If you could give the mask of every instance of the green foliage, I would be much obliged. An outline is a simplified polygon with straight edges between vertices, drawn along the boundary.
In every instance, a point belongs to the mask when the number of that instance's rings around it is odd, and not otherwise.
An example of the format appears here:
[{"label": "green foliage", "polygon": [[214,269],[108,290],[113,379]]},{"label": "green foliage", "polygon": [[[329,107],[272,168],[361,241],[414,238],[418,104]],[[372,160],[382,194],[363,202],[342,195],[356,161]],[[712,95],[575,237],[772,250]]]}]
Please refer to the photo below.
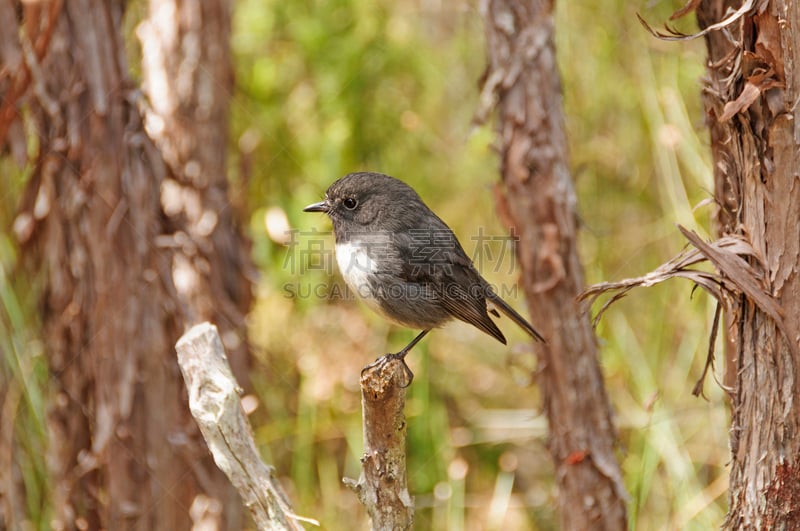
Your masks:
[{"label": "green foliage", "polygon": [[[34,313],[34,301],[30,300],[33,292],[25,275],[14,275],[21,266],[17,265],[18,253],[10,232],[0,232],[0,463],[3,492],[0,502],[0,525],[26,526],[31,529],[48,529],[50,493],[45,457],[47,448],[45,393],[47,377],[47,366],[43,354],[43,345],[35,336],[37,320]],[[18,169],[13,166],[10,160],[2,160],[0,164],[4,176],[2,189],[7,192],[0,197],[0,226],[10,227],[13,220],[14,202],[19,196],[23,180]],[[4,515],[5,509],[13,513]]]}]

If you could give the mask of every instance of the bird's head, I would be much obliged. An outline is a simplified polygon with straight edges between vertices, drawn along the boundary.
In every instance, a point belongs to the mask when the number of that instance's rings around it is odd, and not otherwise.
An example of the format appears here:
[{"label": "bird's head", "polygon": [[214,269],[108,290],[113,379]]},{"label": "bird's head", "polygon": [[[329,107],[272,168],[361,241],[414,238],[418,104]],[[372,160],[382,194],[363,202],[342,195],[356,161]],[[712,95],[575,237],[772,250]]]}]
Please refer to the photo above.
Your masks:
[{"label": "bird's head", "polygon": [[328,188],[322,201],[309,205],[302,210],[306,212],[325,212],[331,219],[338,237],[341,231],[367,231],[384,230],[391,231],[399,229],[403,223],[404,212],[414,211],[414,207],[422,202],[416,192],[402,181],[384,174],[369,172],[350,173],[336,181]]}]

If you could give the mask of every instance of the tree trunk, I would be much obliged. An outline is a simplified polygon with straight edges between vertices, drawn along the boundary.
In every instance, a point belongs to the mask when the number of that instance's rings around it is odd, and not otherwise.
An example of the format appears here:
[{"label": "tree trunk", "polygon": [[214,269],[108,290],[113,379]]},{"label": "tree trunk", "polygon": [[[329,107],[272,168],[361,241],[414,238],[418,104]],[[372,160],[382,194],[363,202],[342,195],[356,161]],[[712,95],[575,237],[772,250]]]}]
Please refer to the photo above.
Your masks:
[{"label": "tree trunk", "polygon": [[[232,1],[227,0],[150,0],[148,17],[136,29],[142,45],[144,86],[150,105],[146,117],[146,128],[167,163],[168,175],[162,186],[162,203],[167,215],[187,231],[175,235],[181,239],[181,251],[173,256],[172,270],[178,297],[187,314],[188,325],[209,320],[218,326],[238,382],[247,387],[249,362],[245,318],[252,299],[250,278],[255,276],[249,256],[249,244],[242,234],[228,195],[227,162],[229,105],[233,82],[233,68],[230,47]],[[214,472],[211,483],[215,486],[215,497],[224,503],[227,529],[241,529],[241,502],[235,490],[218,470]]]},{"label": "tree trunk", "polygon": [[[249,255],[249,243],[243,235],[228,193],[227,165],[229,105],[233,84],[233,68],[230,47],[232,1],[228,0],[150,0],[148,17],[137,29],[143,51],[144,88],[151,104],[146,122],[148,132],[160,150],[169,170],[163,199],[168,216],[181,219],[188,230],[189,252],[182,253],[193,273],[191,282],[176,282],[179,296],[188,309],[190,322],[211,321],[218,326],[239,383],[247,383],[249,360],[244,316],[248,312],[252,299],[251,288],[255,270]],[[179,270],[183,265],[175,262],[174,267]]]},{"label": "tree trunk", "polygon": [[[136,90],[128,77],[122,29],[124,2],[103,0],[54,1],[47,3],[23,3],[24,30],[19,44],[25,55],[28,82],[20,84],[29,109],[29,128],[38,134],[38,156],[15,227],[29,262],[39,271],[44,291],[41,303],[43,331],[51,372],[50,440],[48,461],[53,469],[53,527],[69,529],[186,529],[220,510],[213,500],[215,470],[189,414],[173,346],[194,306],[177,298],[175,284],[192,278],[192,248],[179,217],[166,217],[160,193],[169,189],[163,160],[143,129]],[[5,113],[0,116],[0,127],[7,128]],[[40,53],[38,43],[50,42]]]},{"label": "tree trunk", "polygon": [[[749,240],[760,259],[750,262],[764,274],[757,280],[781,307],[783,323],[774,321],[746,295],[736,298],[729,313],[734,385],[732,396],[731,469],[728,515],[725,526],[730,529],[800,529],[800,400],[800,362],[797,333],[800,329],[800,192],[797,173],[800,166],[800,122],[797,101],[800,96],[800,34],[800,7],[795,1],[781,0],[760,3],[723,30],[707,33],[708,75],[703,97],[710,133],[715,175],[719,235],[737,234]],[[696,12],[701,28],[719,22],[742,4],[720,0],[702,1]]]},{"label": "tree trunk", "polygon": [[576,300],[583,287],[583,271],[576,252],[577,229],[576,199],[569,171],[558,74],[553,39],[553,3],[542,0],[519,2],[508,0],[485,0],[482,6],[485,17],[489,59],[484,88],[484,102],[495,94],[499,113],[497,125],[503,186],[497,195],[499,213],[509,227],[516,227],[519,238],[517,252],[522,268],[522,280],[534,325],[541,330],[548,343],[538,348],[539,364],[538,378],[551,431],[549,445],[559,488],[561,529],[599,529],[618,530],[626,528],[626,495],[619,466],[614,453],[615,435],[609,403],[598,361],[592,326]]}]

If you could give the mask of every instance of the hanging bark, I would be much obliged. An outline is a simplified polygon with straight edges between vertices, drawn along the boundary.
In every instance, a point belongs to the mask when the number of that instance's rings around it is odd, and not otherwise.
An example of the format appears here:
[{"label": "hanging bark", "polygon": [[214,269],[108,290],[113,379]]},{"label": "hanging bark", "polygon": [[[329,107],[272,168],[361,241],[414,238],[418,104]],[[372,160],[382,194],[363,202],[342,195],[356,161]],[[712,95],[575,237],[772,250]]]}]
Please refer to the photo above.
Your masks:
[{"label": "hanging bark", "polygon": [[575,300],[583,285],[583,271],[576,252],[577,227],[576,200],[568,165],[559,80],[553,38],[553,5],[547,1],[484,0],[483,5],[489,58],[478,119],[485,119],[496,98],[498,114],[497,129],[503,183],[496,194],[500,216],[519,236],[517,252],[522,268],[522,280],[533,321],[549,342],[537,350],[540,365],[537,374],[551,431],[549,445],[559,488],[559,506],[562,529],[602,529],[617,530],[626,528],[626,496],[620,470],[614,453],[615,437],[610,405],[605,392],[591,324]]},{"label": "hanging bark", "polygon": [[707,33],[708,73],[703,94],[714,162],[715,197],[718,204],[717,227],[721,237],[732,235],[747,239],[756,253],[747,259],[760,275],[756,278],[780,309],[776,320],[755,300],[746,294],[735,298],[729,308],[727,333],[731,339],[733,371],[731,446],[732,456],[728,515],[725,526],[730,529],[800,529],[800,440],[797,436],[800,424],[800,359],[797,346],[800,323],[800,188],[797,184],[800,165],[800,118],[797,103],[800,91],[800,5],[789,1],[735,2],[708,0],[698,3],[697,18],[702,29],[727,18],[734,10],[744,8],[745,12],[722,29]]},{"label": "hanging bark", "polygon": [[[17,46],[24,60],[11,75],[16,82],[5,89],[0,119],[0,132],[12,131],[20,121],[21,104],[27,106],[28,129],[37,133],[38,156],[14,228],[27,260],[42,278],[41,319],[50,369],[49,448],[53,479],[53,527],[68,529],[182,529],[220,515],[209,480],[215,470],[187,409],[186,397],[172,347],[182,329],[189,306],[178,302],[174,282],[178,252],[183,252],[181,219],[165,217],[160,198],[167,172],[160,155],[143,130],[136,88],[128,77],[122,30],[124,2],[101,0],[15,4],[10,0],[1,0],[4,13],[20,13],[22,30],[4,31],[3,46]],[[7,35],[18,35],[16,44]]]}]

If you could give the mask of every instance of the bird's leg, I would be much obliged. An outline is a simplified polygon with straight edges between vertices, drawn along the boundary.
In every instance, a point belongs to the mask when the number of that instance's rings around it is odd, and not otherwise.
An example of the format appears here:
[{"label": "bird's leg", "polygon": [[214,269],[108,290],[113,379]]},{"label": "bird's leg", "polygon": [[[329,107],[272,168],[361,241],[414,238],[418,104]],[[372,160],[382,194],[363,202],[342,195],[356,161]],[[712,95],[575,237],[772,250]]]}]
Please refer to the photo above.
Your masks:
[{"label": "bird's leg", "polygon": [[408,381],[402,387],[408,387],[412,383],[414,375],[408,366],[405,361],[405,356],[431,329],[427,329],[418,334],[408,345],[398,352],[387,354],[379,358],[374,362],[366,366],[362,370],[362,375],[366,370],[381,367],[392,360],[399,360],[402,364],[402,368]]}]

